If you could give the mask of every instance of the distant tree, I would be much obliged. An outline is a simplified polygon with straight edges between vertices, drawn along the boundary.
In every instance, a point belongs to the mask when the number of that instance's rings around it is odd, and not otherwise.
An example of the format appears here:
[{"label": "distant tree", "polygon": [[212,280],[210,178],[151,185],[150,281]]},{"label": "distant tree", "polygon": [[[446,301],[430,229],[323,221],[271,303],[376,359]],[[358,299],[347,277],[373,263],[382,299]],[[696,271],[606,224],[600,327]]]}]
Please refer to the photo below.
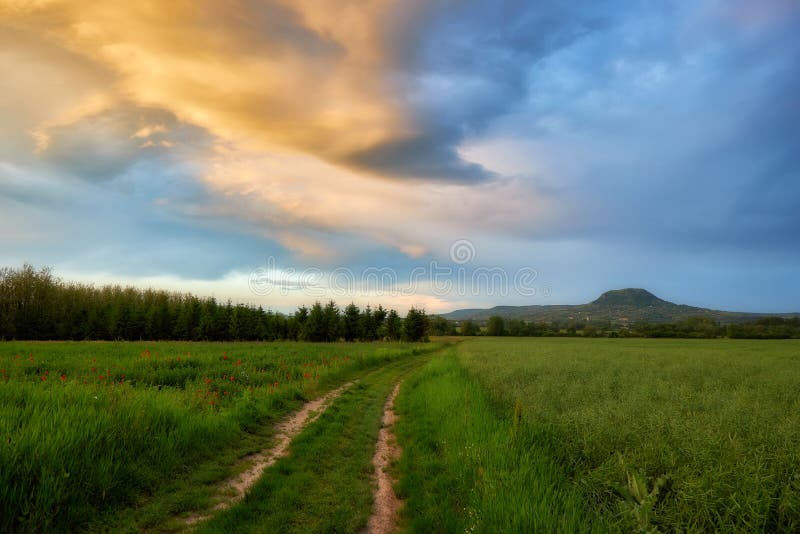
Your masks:
[{"label": "distant tree", "polygon": [[717,323],[712,318],[699,316],[697,317],[690,317],[679,324],[682,329],[682,333],[687,337],[710,338],[714,338],[723,333],[723,331]]},{"label": "distant tree", "polygon": [[[190,315],[190,309],[182,303],[180,303],[177,308],[177,314],[172,335],[173,339],[184,340],[188,340],[190,335],[191,320]],[[115,318],[109,321],[109,335],[113,336],[113,331],[110,330],[112,327],[115,328]]]},{"label": "distant tree", "polygon": [[300,340],[300,333],[301,329],[297,321],[296,317],[293,315],[286,318],[286,339],[293,340]]},{"label": "distant tree", "polygon": [[512,319],[508,321],[507,331],[508,335],[513,336],[523,336],[528,335],[528,330],[527,326],[525,322],[519,319]]},{"label": "distant tree", "polygon": [[240,339],[241,322],[240,319],[240,308],[237,306],[232,309],[229,319],[227,338],[229,339],[236,340]]},{"label": "distant tree", "polygon": [[378,332],[378,336],[380,336],[380,331],[384,324],[385,320],[387,316],[387,311],[380,304],[377,309],[373,312],[373,316],[375,324],[376,331]]},{"label": "distant tree", "polygon": [[341,334],[341,318],[339,309],[333,300],[330,300],[324,308],[323,313],[324,333],[325,331],[324,340],[325,341],[331,342],[340,340]]},{"label": "distant tree", "polygon": [[495,315],[488,318],[486,336],[502,336],[506,334],[505,329],[505,324],[503,318],[499,316]]},{"label": "distant tree", "polygon": [[413,342],[420,341],[427,341],[428,331],[428,318],[424,310],[411,307],[403,321],[402,335],[404,340]]},{"label": "distant tree", "polygon": [[326,337],[326,326],[324,322],[324,312],[321,304],[318,300],[310,309],[305,320],[302,325],[300,339],[315,342],[325,341]]},{"label": "distant tree", "polygon": [[434,336],[440,336],[455,335],[455,328],[452,322],[439,315],[429,317],[430,329],[430,334]]},{"label": "distant tree", "polygon": [[402,334],[402,322],[397,312],[392,308],[387,315],[385,325],[385,336],[387,339],[395,341],[400,339]]},{"label": "distant tree", "polygon": [[347,341],[353,341],[360,337],[360,309],[352,302],[347,306],[345,308],[342,321],[342,334],[346,342]]},{"label": "distant tree", "polygon": [[577,334],[577,329],[575,324],[572,324],[566,328],[566,335],[569,336],[576,336]]},{"label": "distant tree", "polygon": [[465,336],[475,336],[479,334],[479,327],[472,320],[466,319],[461,322],[459,330],[460,335]]},{"label": "distant tree", "polygon": [[213,297],[205,302],[202,307],[198,327],[201,339],[206,340],[217,340],[216,323],[217,305],[216,301]]},{"label": "distant tree", "polygon": [[377,324],[370,306],[368,305],[362,312],[360,318],[360,325],[361,339],[365,341],[374,341],[378,336]]}]

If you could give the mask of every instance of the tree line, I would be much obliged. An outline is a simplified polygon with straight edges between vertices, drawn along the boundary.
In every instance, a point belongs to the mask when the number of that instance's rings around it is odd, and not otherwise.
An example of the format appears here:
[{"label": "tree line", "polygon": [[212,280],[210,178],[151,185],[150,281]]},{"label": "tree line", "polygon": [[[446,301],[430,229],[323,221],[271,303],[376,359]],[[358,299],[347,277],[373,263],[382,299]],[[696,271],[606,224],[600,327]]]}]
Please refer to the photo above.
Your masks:
[{"label": "tree line", "polygon": [[386,310],[381,306],[360,308],[353,303],[341,310],[333,300],[324,305],[319,302],[310,307],[301,306],[292,314],[282,314],[251,305],[220,303],[214,298],[201,298],[191,294],[111,285],[100,287],[84,284],[65,282],[55,276],[49,268],[36,269],[27,264],[18,269],[0,268],[0,339],[51,340],[139,340],[248,341],[299,340],[320,342],[344,340],[349,341],[397,340],[422,341],[427,339],[430,320],[423,309],[411,308],[404,319],[394,309]]},{"label": "tree line", "polygon": [[544,337],[634,337],[657,338],[722,338],[775,339],[800,339],[800,317],[785,318],[779,317],[766,317],[751,322],[723,325],[707,317],[692,317],[673,323],[638,323],[627,326],[612,325],[608,324],[600,325],[572,322],[561,324],[557,322],[528,322],[518,319],[507,320],[499,316],[491,316],[483,325],[471,320],[464,320],[457,323],[449,321],[442,317],[435,316],[430,319],[431,335],[438,335]]}]

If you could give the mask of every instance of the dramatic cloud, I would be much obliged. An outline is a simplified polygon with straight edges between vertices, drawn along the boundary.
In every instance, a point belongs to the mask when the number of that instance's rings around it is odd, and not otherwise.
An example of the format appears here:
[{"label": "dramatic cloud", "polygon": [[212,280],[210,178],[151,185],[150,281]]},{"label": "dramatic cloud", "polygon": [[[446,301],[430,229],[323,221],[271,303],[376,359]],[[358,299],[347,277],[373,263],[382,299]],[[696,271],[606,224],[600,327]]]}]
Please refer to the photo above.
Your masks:
[{"label": "dramatic cloud", "polygon": [[[1,261],[47,263],[74,274],[99,272],[156,280],[238,280],[270,255],[294,267],[389,266],[406,275],[425,261],[447,261],[451,242],[466,237],[477,246],[477,264],[513,269],[533,265],[555,300],[580,301],[614,285],[643,285],[696,304],[790,309],[800,296],[800,285],[788,275],[800,267],[800,98],[800,7],[792,0],[639,3],[621,0],[572,2],[380,0],[255,0],[98,3],[78,0],[0,0],[0,231]],[[421,301],[438,309],[450,303],[493,302],[491,296],[438,296],[422,290]]]}]

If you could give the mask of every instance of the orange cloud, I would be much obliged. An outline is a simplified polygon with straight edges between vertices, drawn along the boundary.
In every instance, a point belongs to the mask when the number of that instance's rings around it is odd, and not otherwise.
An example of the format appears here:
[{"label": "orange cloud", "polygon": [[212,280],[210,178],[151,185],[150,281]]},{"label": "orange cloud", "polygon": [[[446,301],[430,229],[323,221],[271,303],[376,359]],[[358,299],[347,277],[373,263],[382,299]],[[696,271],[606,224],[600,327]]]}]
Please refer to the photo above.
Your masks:
[{"label": "orange cloud", "polygon": [[11,58],[10,70],[33,73],[29,84],[17,84],[13,92],[23,99],[30,88],[28,129],[39,151],[52,150],[52,130],[85,120],[112,108],[125,108],[124,125],[106,130],[124,132],[124,140],[139,140],[137,148],[172,148],[174,139],[163,139],[167,125],[144,118],[133,120],[135,109],[160,110],[184,123],[202,127],[215,138],[214,150],[183,154],[200,170],[200,178],[217,197],[217,204],[204,212],[245,220],[260,232],[306,257],[334,259],[339,251],[327,241],[326,233],[361,236],[414,257],[448,249],[449,243],[469,229],[476,233],[535,226],[553,216],[552,204],[516,180],[500,180],[480,185],[375,180],[374,170],[357,169],[347,164],[348,155],[416,134],[414,123],[387,77],[380,22],[391,2],[384,0],[316,2],[312,0],[248,1],[97,2],[72,0],[0,1],[0,22],[27,41],[23,53],[36,53],[36,66],[25,67],[23,60]]},{"label": "orange cloud", "polygon": [[360,235],[416,258],[426,254],[446,254],[452,241],[467,234],[471,236],[489,235],[496,231],[511,233],[522,227],[527,233],[544,227],[561,217],[566,208],[554,199],[537,193],[519,179],[502,179],[482,185],[447,184],[422,182],[411,184],[388,180],[375,180],[351,170],[335,166],[309,155],[253,153],[217,146],[203,179],[219,199],[216,215],[235,216],[251,222],[266,235],[306,258],[322,260],[340,259],[347,251],[336,251],[336,242],[326,243],[325,234]]},{"label": "orange cloud", "polygon": [[309,2],[211,2],[181,1],[159,3],[52,1],[22,2],[5,0],[0,8],[3,19],[19,30],[46,35],[49,40],[112,71],[117,76],[113,87],[118,97],[141,105],[169,110],[182,120],[204,127],[225,140],[256,149],[311,152],[331,160],[411,132],[401,110],[388,99],[381,72],[381,53],[369,17],[383,2],[335,5],[322,8]]}]

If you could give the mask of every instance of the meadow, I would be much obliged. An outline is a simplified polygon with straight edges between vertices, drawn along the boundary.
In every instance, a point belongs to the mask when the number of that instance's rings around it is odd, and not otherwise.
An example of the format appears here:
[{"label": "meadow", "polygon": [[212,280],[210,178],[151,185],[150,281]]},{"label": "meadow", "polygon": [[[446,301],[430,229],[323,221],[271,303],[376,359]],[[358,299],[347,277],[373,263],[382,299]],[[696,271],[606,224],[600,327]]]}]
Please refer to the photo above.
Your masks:
[{"label": "meadow", "polygon": [[[800,343],[793,341],[579,339],[544,339],[476,338],[462,343],[447,356],[433,361],[409,382],[400,399],[403,410],[399,432],[407,451],[401,463],[401,487],[408,500],[404,522],[412,530],[480,531],[523,531],[533,525],[547,531],[653,531],[798,532],[800,526]],[[422,485],[428,488],[427,496],[413,489]]]},{"label": "meadow", "polygon": [[[154,527],[173,515],[202,506],[210,493],[196,490],[226,477],[234,459],[261,447],[271,423],[316,394],[367,371],[435,348],[436,344],[369,343],[212,343],[8,342],[0,345],[0,501],[0,531],[72,530],[98,527],[98,519],[120,527],[114,513],[150,502],[145,514],[128,514],[129,521],[150,521],[133,529]],[[173,485],[184,476],[182,486]],[[172,484],[170,492],[159,490]]]},{"label": "meadow", "polygon": [[373,499],[372,461],[385,400],[398,381],[396,437],[403,453],[391,471],[397,479],[395,491],[404,501],[398,528],[410,532],[798,532],[800,521],[800,341],[472,337],[434,339],[433,343],[389,343],[5,342],[0,347],[0,531],[179,531],[192,513],[212,510],[222,482],[243,469],[241,459],[270,445],[276,423],[308,401],[345,383],[353,383],[291,441],[290,453],[268,468],[242,500],[196,527],[200,532],[360,532],[366,525]]}]

